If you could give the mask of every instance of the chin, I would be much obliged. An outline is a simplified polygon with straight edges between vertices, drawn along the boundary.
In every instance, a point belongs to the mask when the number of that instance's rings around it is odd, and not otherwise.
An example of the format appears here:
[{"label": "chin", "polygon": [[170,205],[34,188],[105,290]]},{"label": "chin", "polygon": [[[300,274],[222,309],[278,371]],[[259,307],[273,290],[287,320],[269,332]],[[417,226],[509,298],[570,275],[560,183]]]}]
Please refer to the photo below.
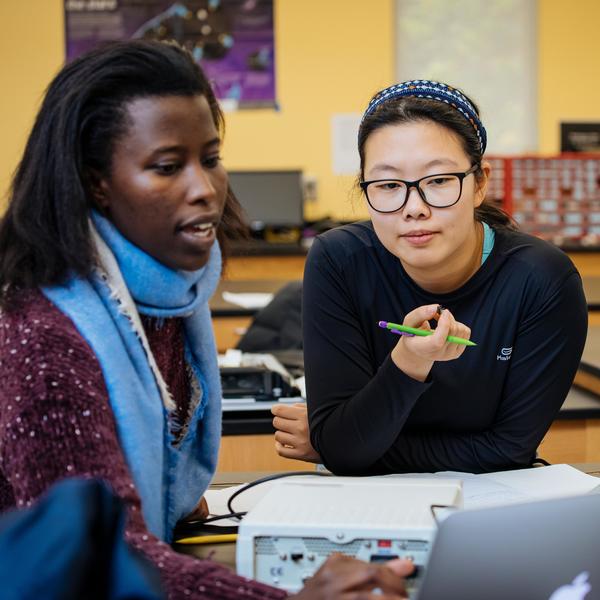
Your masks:
[{"label": "chin", "polygon": [[205,253],[207,254],[197,255],[192,257],[188,256],[184,257],[154,257],[162,264],[170,269],[178,271],[196,271],[207,265],[211,253]]},{"label": "chin", "polygon": [[440,264],[440,260],[439,253],[432,250],[423,248],[422,249],[407,251],[403,249],[395,254],[403,264],[418,269],[427,269]]},{"label": "chin", "polygon": [[173,268],[177,270],[188,271],[196,271],[206,266],[209,259],[209,255],[205,255],[207,256],[193,260],[183,262],[178,266]]}]

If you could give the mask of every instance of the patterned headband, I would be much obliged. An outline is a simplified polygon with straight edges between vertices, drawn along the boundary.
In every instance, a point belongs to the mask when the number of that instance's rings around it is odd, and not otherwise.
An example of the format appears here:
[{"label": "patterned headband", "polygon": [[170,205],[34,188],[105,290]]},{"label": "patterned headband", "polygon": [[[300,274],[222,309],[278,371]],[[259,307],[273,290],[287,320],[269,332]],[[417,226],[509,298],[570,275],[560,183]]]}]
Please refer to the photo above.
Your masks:
[{"label": "patterned headband", "polygon": [[362,118],[361,124],[367,116],[373,113],[377,107],[387,101],[406,96],[432,99],[447,103],[459,111],[473,127],[478,138],[482,156],[487,144],[487,138],[486,131],[478,116],[474,106],[460,91],[442,83],[429,80],[412,80],[399,83],[384,89],[375,95],[371,100]]}]

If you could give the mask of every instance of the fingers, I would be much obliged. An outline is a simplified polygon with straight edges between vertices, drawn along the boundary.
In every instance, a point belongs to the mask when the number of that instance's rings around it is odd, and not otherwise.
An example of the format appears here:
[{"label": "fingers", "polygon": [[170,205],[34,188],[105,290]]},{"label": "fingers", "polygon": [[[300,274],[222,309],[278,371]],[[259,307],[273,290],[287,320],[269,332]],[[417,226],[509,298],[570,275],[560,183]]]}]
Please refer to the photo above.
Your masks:
[{"label": "fingers", "polygon": [[300,441],[297,436],[281,431],[276,431],[274,435],[276,441],[285,446],[289,446],[294,447],[298,446]]},{"label": "fingers", "polygon": [[412,327],[420,328],[424,323],[434,318],[434,316],[438,314],[438,304],[431,304],[418,307],[405,316],[403,324]]},{"label": "fingers", "polygon": [[305,598],[329,600],[339,599],[350,600],[396,600],[406,597],[403,579],[395,573],[393,569],[386,566],[367,563],[344,555],[335,554],[330,556],[312,578],[308,580],[305,588],[298,594],[297,598]]},{"label": "fingers", "polygon": [[320,579],[324,584],[328,584],[331,590],[344,591],[349,591],[354,589],[361,588],[368,584],[374,584],[378,566],[358,560],[348,556],[340,554],[331,554],[320,568],[315,575],[315,579]]},{"label": "fingers", "polygon": [[411,560],[403,559],[393,559],[386,562],[384,566],[389,569],[390,569],[397,575],[404,578],[413,573],[415,569],[415,565]]},{"label": "fingers", "polygon": [[314,449],[308,437],[302,438],[292,435],[288,436],[280,432],[275,432],[275,449],[278,455],[284,458],[291,458],[312,463],[321,463],[322,459],[318,452]]},{"label": "fingers", "polygon": [[450,311],[446,309],[442,313],[438,320],[437,326],[431,338],[435,348],[441,353],[436,360],[452,360],[458,358],[464,351],[466,347],[462,345],[451,342],[447,340],[448,336],[462,337],[468,328],[456,321]]},{"label": "fingers", "polygon": [[392,568],[388,568],[387,565],[377,565],[377,569],[374,579],[378,588],[385,594],[390,594],[401,597],[405,597],[406,593],[405,585],[403,577],[399,576]]},{"label": "fingers", "polygon": [[[467,326],[457,321],[449,310],[443,308],[437,304],[419,306],[405,316],[403,323],[408,326],[432,331],[432,335],[424,336],[401,337],[392,351],[391,356],[394,363],[409,376],[419,381],[425,381],[429,374],[432,366],[437,361],[446,361],[458,359],[466,349],[465,345],[448,341],[447,336],[454,336],[469,340],[471,332]],[[430,324],[431,320],[437,320],[437,327],[433,331]]]},{"label": "fingers", "polygon": [[305,404],[301,403],[296,403],[292,405],[286,404],[275,404],[271,409],[272,414],[283,419],[298,420],[307,419],[307,409]]},{"label": "fingers", "polygon": [[[433,331],[433,335],[429,338],[421,338],[417,340],[412,339],[411,342],[416,342],[422,346],[426,346],[433,351],[445,351],[447,355],[444,357],[436,357],[436,360],[448,360],[459,356],[465,351],[465,346],[447,341],[447,336],[454,336],[469,340],[471,333],[470,328],[456,320],[450,310],[442,308],[440,305],[425,305],[414,310],[407,314],[404,320],[404,325],[414,326],[424,329],[431,330],[429,320],[437,320],[437,326]],[[424,317],[427,319],[418,324],[418,321]]]},{"label": "fingers", "polygon": [[293,459],[302,459],[301,452],[295,448],[290,446],[285,446],[279,442],[275,440],[275,448],[278,455],[284,458]]},{"label": "fingers", "polygon": [[309,429],[306,405],[300,404],[294,405],[277,405],[272,407],[271,411],[274,416],[272,422],[275,429],[287,433],[297,436],[302,439],[308,440],[309,436]]},{"label": "fingers", "polygon": [[310,441],[310,434],[306,403],[297,403],[292,405],[275,405],[270,409],[274,417],[272,421],[275,430],[275,448],[277,453],[284,458],[292,458],[315,463],[321,462],[321,457],[314,449]]},{"label": "fingers", "polygon": [[271,420],[275,429],[292,433],[304,433],[308,435],[308,420],[298,420],[284,419],[279,417],[275,417]]},{"label": "fingers", "polygon": [[471,334],[470,328],[463,324],[456,321],[450,310],[444,310],[439,318],[437,327],[432,338],[437,338],[437,343],[440,348],[444,347],[447,354],[446,359],[457,358],[465,351],[466,346],[448,341],[446,337],[451,336],[465,339],[469,339]]},{"label": "fingers", "polygon": [[307,411],[305,406],[276,406],[271,409],[272,414],[275,415],[272,421],[273,427],[277,430],[304,438],[308,439],[309,435],[309,431]]},{"label": "fingers", "polygon": [[455,319],[449,310],[444,309],[438,317],[437,322],[437,326],[432,336],[432,341],[434,341],[439,349],[441,349],[448,343],[446,339],[455,325]]}]

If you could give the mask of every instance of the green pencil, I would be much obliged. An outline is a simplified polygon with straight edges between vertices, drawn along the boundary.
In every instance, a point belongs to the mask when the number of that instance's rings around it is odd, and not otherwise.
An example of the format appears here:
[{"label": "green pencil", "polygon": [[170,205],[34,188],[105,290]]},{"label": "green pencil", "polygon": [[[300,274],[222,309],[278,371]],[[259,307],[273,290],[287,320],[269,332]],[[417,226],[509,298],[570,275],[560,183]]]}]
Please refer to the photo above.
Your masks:
[{"label": "green pencil", "polygon": [[[434,331],[410,327],[399,324],[382,321],[378,321],[378,326],[396,332],[402,332],[417,336],[428,336],[433,335]],[[469,340],[453,336],[447,336],[447,341],[458,344],[469,346],[476,346],[477,344]]]}]

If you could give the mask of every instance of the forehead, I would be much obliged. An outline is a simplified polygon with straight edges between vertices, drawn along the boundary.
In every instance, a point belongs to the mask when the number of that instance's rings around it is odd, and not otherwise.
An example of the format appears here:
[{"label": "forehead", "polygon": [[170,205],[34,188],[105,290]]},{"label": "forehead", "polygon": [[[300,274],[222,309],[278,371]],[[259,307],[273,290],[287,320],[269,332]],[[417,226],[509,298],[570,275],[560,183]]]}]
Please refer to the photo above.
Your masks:
[{"label": "forehead", "polygon": [[380,150],[387,152],[392,147],[397,151],[413,154],[418,153],[431,153],[456,155],[456,153],[464,154],[463,145],[459,136],[449,128],[434,122],[426,120],[387,125],[376,130],[370,135],[365,144],[365,150],[368,154],[369,150],[376,152]]},{"label": "forehead", "polygon": [[218,131],[207,100],[205,96],[198,95],[194,96],[154,96],[139,98],[132,100],[125,105],[126,117],[126,129],[124,134],[118,142],[127,146],[152,146],[177,143],[188,143],[203,144],[218,137]]}]

